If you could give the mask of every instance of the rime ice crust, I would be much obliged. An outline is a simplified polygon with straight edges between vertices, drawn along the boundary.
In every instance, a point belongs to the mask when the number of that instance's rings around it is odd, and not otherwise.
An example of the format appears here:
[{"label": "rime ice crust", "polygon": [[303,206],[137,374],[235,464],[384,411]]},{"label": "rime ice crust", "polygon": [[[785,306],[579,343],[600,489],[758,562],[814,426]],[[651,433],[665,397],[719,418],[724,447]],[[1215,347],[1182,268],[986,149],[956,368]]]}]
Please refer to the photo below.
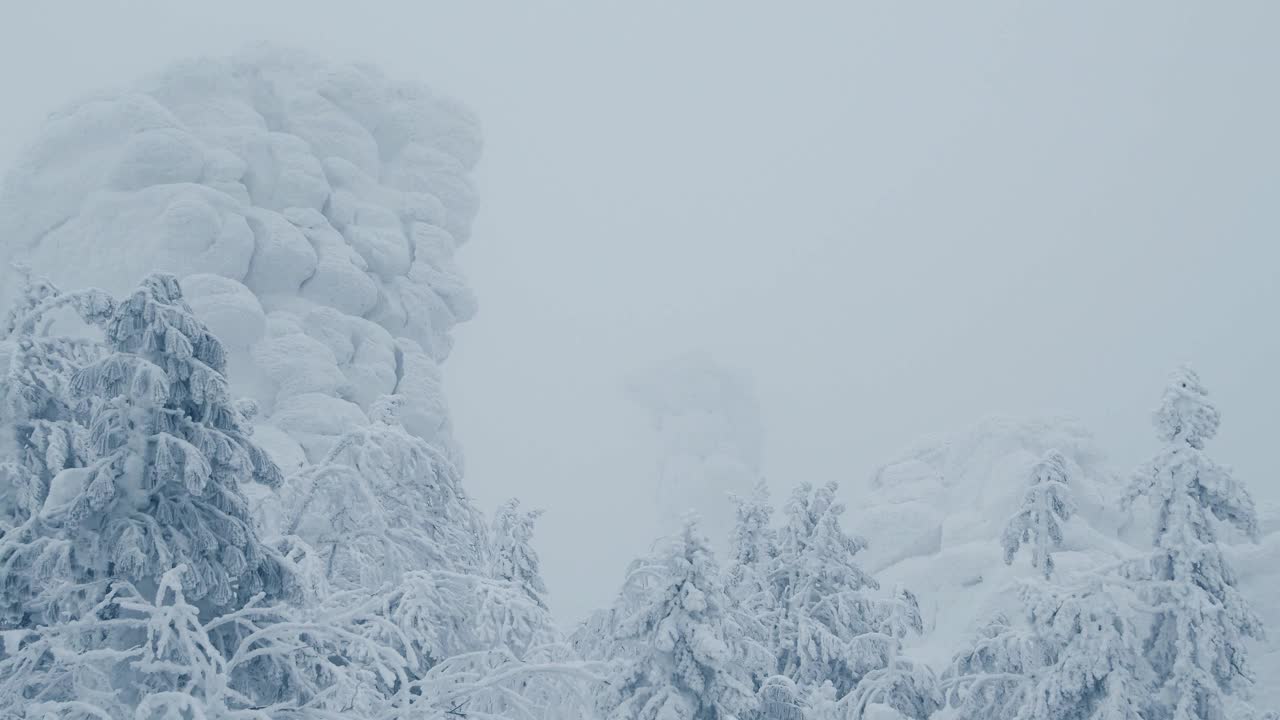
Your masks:
[{"label": "rime ice crust", "polygon": [[89,97],[50,116],[40,135],[6,176],[0,197],[0,263],[21,258],[67,290],[94,285],[116,293],[128,290],[153,269],[182,277],[189,300],[202,320],[225,331],[236,391],[255,397],[264,409],[265,421],[292,435],[310,455],[324,451],[337,431],[314,416],[362,420],[371,400],[387,392],[407,396],[405,426],[458,462],[440,382],[439,364],[450,354],[452,326],[475,315],[476,303],[452,256],[467,235],[478,204],[468,174],[478,159],[481,144],[478,123],[468,111],[418,85],[398,83],[366,66],[332,66],[301,54],[258,47],[229,58],[184,61],[120,94]]}]

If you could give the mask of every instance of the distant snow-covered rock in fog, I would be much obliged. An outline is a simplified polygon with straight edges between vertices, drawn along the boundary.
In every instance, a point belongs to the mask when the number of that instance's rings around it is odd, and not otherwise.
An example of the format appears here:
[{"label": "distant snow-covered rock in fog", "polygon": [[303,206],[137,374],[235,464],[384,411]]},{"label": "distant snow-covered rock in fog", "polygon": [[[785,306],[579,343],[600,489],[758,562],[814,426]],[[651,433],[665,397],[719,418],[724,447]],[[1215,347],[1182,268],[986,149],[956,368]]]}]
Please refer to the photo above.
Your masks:
[{"label": "distant snow-covered rock in fog", "polygon": [[[452,326],[473,316],[477,303],[452,259],[457,246],[466,240],[478,204],[468,174],[480,156],[479,124],[468,111],[420,86],[397,82],[366,66],[334,66],[294,52],[258,47],[228,58],[184,61],[124,92],[87,97],[50,116],[37,140],[19,157],[0,190],[0,288],[10,288],[9,261],[20,259],[67,290],[90,286],[123,293],[153,269],[179,275],[191,306],[232,350],[231,373],[237,392],[254,397],[264,410],[263,422],[283,430],[298,445],[275,450],[281,463],[294,463],[299,448],[314,461],[345,426],[362,422],[372,400],[388,392],[407,396],[404,426],[459,462],[441,389],[440,364],[450,352]],[[267,430],[278,447],[283,439]]]},{"label": "distant snow-covered rock in fog", "polygon": [[670,533],[680,528],[685,514],[692,509],[701,517],[704,530],[720,549],[726,546],[735,511],[728,494],[749,495],[761,476],[762,429],[759,408],[749,379],[701,354],[691,353],[632,377],[627,389],[649,416],[658,436],[659,454],[657,504],[663,528]]}]

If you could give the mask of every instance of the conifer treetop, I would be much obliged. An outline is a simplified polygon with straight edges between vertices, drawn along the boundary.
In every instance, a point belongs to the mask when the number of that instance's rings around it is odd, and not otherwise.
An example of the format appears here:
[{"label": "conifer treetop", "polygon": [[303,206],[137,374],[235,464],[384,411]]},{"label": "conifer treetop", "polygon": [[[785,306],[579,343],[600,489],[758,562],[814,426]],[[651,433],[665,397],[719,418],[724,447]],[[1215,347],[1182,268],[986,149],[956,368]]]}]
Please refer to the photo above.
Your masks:
[{"label": "conifer treetop", "polygon": [[1203,449],[1205,442],[1216,435],[1220,422],[1219,411],[1208,401],[1208,393],[1196,372],[1188,365],[1183,365],[1173,372],[1164,392],[1161,403],[1152,416],[1160,440],[1169,443],[1184,443],[1198,449]]}]

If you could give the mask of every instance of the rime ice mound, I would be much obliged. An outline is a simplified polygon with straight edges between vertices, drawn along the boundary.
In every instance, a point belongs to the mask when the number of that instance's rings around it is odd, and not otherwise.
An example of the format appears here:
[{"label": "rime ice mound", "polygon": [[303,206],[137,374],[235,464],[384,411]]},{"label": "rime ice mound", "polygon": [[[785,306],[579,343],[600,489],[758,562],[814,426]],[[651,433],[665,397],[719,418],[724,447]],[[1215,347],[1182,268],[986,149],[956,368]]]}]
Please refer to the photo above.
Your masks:
[{"label": "rime ice mound", "polygon": [[311,457],[324,450],[343,422],[361,421],[371,399],[390,392],[408,396],[406,426],[457,460],[440,385],[439,364],[450,352],[452,326],[473,316],[476,302],[453,261],[454,249],[467,238],[477,201],[468,176],[481,151],[478,123],[467,111],[419,86],[395,82],[365,66],[328,66],[304,55],[259,48],[233,57],[183,62],[121,94],[91,97],[50,116],[40,136],[6,177],[0,197],[0,288],[7,288],[8,260],[22,259],[66,289],[95,286],[122,293],[153,269],[182,277],[191,305],[233,350],[232,379],[239,391],[257,398],[268,421],[289,433]]}]

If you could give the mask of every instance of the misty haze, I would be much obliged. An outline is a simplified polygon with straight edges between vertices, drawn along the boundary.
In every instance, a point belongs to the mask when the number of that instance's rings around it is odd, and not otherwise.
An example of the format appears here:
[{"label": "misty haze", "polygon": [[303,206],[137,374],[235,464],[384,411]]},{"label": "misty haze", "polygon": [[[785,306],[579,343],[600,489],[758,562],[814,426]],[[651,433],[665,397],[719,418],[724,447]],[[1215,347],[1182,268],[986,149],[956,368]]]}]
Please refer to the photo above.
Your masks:
[{"label": "misty haze", "polygon": [[775,3],[101,2],[12,2],[0,19],[0,523],[0,720],[321,720],[1274,720],[1280,716],[1280,423],[1280,203],[1280,5],[1272,3]]}]

